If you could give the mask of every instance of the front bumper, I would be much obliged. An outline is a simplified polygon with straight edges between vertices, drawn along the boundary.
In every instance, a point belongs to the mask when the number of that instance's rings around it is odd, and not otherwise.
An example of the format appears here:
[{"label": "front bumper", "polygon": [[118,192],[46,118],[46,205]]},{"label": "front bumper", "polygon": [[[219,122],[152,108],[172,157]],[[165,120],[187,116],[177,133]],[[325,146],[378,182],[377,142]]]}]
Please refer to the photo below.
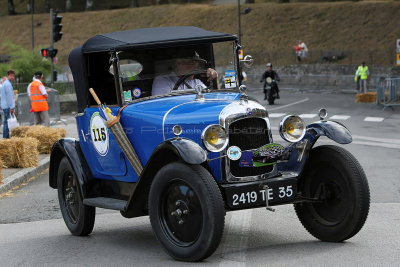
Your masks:
[{"label": "front bumper", "polygon": [[297,184],[298,176],[296,173],[288,172],[282,172],[280,175],[273,178],[251,182],[223,184],[220,184],[221,191],[228,209],[234,210],[273,205],[288,203],[293,203],[297,194]]}]

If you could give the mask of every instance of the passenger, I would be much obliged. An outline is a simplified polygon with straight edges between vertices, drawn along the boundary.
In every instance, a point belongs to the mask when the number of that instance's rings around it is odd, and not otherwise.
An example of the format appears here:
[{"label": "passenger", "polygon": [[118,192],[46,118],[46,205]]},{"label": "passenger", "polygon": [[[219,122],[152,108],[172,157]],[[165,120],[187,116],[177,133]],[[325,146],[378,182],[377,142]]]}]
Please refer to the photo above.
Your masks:
[{"label": "passenger", "polygon": [[[206,62],[206,60],[202,59],[196,51],[193,51],[189,57],[185,57],[179,58],[175,60],[175,71],[169,74],[165,75],[161,75],[155,78],[153,82],[152,89],[152,95],[161,95],[170,93],[173,89],[175,85],[179,78],[186,74],[199,68],[200,64],[204,65]],[[180,84],[177,90],[185,90],[194,89],[197,85],[201,85],[204,89],[206,87],[202,81],[198,79],[194,78],[194,75],[188,77],[185,81]],[[207,73],[208,81],[218,78],[218,74],[213,68],[208,68]]]}]

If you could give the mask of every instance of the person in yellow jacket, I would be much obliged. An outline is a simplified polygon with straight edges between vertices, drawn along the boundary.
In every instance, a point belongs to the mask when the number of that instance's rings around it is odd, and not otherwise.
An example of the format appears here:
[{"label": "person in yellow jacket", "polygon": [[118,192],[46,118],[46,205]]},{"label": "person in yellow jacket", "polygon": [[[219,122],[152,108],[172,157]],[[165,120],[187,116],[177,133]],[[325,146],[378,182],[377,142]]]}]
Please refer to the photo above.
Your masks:
[{"label": "person in yellow jacket", "polygon": [[366,66],[365,62],[362,62],[361,66],[359,66],[356,72],[355,77],[355,82],[359,82],[360,84],[360,92],[364,92],[365,94],[368,90],[367,89],[367,79],[368,81],[370,77],[370,73],[368,67],[369,66]]},{"label": "person in yellow jacket", "polygon": [[27,90],[30,98],[32,109],[30,110],[34,112],[35,125],[39,125],[50,126],[50,120],[48,112],[49,108],[47,100],[48,94],[52,89],[45,89],[45,88],[42,82],[43,77],[43,73],[41,71],[37,71],[34,75],[32,83],[29,84]]}]

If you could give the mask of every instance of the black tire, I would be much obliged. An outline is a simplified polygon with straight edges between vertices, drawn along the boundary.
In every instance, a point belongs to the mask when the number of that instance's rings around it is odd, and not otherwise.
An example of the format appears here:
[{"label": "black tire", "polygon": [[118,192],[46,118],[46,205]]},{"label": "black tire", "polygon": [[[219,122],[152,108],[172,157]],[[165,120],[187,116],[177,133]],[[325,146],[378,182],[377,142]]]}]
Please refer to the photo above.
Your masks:
[{"label": "black tire", "polygon": [[219,189],[214,179],[209,172],[199,165],[189,165],[184,163],[176,162],[167,165],[160,169],[153,180],[150,190],[149,197],[149,214],[154,234],[161,243],[168,254],[177,260],[186,261],[200,261],[210,256],[217,248],[221,240],[223,232],[225,216],[224,203]]},{"label": "black tire", "polygon": [[315,197],[318,192],[325,192],[325,199],[320,203],[299,203],[294,205],[298,217],[307,231],[315,237],[322,241],[333,242],[340,242],[350,238],[359,232],[363,226],[368,216],[370,201],[370,193],[368,183],[364,172],[361,166],[354,156],[344,149],[336,146],[319,146],[312,150],[305,170],[299,182],[299,189],[305,197]]},{"label": "black tire", "polygon": [[67,158],[65,156],[60,162],[57,179],[58,192],[58,196],[61,212],[65,223],[70,232],[74,235],[79,236],[84,236],[88,235],[92,232],[94,225],[96,212],[95,207],[87,206],[83,204],[76,175]]},{"label": "black tire", "polygon": [[272,88],[268,90],[268,99],[269,105],[273,105],[274,103],[273,90]]}]

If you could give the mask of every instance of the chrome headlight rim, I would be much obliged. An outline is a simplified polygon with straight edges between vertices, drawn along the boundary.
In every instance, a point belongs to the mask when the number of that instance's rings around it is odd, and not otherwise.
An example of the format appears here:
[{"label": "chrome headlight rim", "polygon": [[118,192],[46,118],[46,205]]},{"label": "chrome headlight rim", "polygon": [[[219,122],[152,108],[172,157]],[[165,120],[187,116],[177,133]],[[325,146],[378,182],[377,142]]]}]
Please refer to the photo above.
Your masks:
[{"label": "chrome headlight rim", "polygon": [[[210,152],[220,152],[224,150],[227,146],[229,142],[228,134],[224,127],[218,124],[213,124],[209,125],[202,131],[201,138],[202,143],[206,150]],[[208,131],[211,127],[217,127],[224,132],[225,136],[225,140],[221,148],[216,149],[206,141],[206,135]]]},{"label": "chrome headlight rim", "polygon": [[[279,133],[282,139],[283,139],[288,142],[293,143],[294,143],[298,142],[304,138],[306,131],[305,123],[304,123],[303,119],[300,118],[302,117],[295,115],[286,115],[281,121],[279,125]],[[294,118],[299,120],[303,126],[303,130],[301,135],[297,138],[292,140],[289,140],[284,134],[283,127],[286,121],[292,118]]]}]

